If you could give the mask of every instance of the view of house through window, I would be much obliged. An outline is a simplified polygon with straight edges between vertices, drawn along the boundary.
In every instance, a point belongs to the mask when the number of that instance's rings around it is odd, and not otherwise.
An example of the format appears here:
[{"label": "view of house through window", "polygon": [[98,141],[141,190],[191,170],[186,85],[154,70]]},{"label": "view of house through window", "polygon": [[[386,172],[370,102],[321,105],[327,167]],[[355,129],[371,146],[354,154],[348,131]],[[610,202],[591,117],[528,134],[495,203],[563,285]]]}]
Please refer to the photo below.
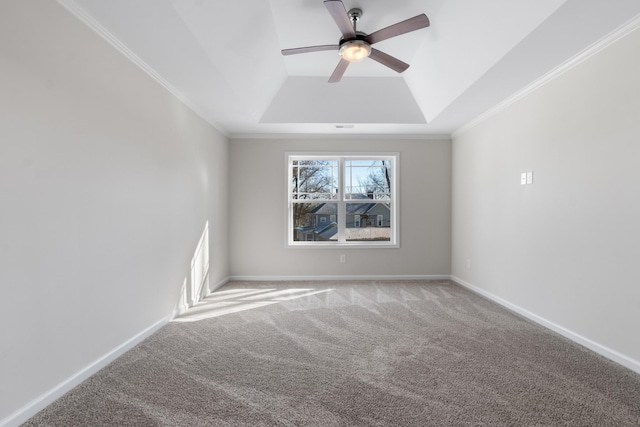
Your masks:
[{"label": "view of house through window", "polygon": [[396,184],[397,154],[373,155],[369,154],[349,155],[318,155],[288,154],[288,244],[293,245],[352,245],[356,244],[387,247],[397,245],[397,205]]}]

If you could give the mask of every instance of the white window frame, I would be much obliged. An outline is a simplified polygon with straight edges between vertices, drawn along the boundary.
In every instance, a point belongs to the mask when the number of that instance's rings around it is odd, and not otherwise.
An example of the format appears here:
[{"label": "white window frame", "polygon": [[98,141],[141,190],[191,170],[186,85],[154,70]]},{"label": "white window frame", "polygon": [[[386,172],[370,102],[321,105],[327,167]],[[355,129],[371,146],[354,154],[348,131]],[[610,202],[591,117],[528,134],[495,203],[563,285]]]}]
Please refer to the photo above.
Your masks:
[{"label": "white window frame", "polygon": [[[285,162],[287,166],[285,179],[286,183],[286,191],[285,200],[286,204],[285,215],[286,247],[293,248],[307,247],[312,248],[338,248],[342,247],[363,248],[400,248],[399,237],[399,173],[400,155],[396,152],[355,152],[343,153],[329,152],[325,153],[319,152],[306,153],[302,152],[285,152]],[[346,187],[345,180],[345,160],[387,160],[391,161],[390,216],[390,241],[346,241],[345,231],[346,225],[346,203],[357,203],[358,199],[346,199],[342,193]],[[338,203],[338,230],[338,241],[295,241],[292,221],[294,201],[292,195],[293,191],[292,184],[293,162],[297,160],[327,160],[338,161],[338,178],[339,197],[331,199],[315,199],[315,203]]]}]

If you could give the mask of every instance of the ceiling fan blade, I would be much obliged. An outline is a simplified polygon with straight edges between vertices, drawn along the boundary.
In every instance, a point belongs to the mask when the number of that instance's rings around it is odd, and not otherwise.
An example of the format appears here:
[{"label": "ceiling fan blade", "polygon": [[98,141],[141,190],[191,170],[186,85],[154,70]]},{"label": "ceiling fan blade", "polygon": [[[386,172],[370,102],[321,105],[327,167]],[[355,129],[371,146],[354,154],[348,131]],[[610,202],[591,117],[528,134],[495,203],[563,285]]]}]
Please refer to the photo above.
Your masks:
[{"label": "ceiling fan blade", "polygon": [[390,68],[399,73],[401,73],[406,70],[410,65],[396,58],[378,50],[374,48],[371,48],[370,58]]},{"label": "ceiling fan blade", "polygon": [[350,62],[342,58],[341,59],[328,81],[330,83],[335,83],[340,81],[346,70]]},{"label": "ceiling fan blade", "polygon": [[338,50],[340,45],[319,45],[317,46],[302,47],[298,48],[284,49],[280,52],[285,56],[299,54],[312,52]]},{"label": "ceiling fan blade", "polygon": [[373,44],[397,36],[423,28],[428,27],[430,24],[428,17],[424,14],[422,14],[382,29],[370,34],[363,39],[370,44]]},{"label": "ceiling fan blade", "polygon": [[345,7],[341,0],[325,0],[324,3],[327,9],[336,23],[344,37],[347,40],[356,38],[356,34],[348,14]]}]

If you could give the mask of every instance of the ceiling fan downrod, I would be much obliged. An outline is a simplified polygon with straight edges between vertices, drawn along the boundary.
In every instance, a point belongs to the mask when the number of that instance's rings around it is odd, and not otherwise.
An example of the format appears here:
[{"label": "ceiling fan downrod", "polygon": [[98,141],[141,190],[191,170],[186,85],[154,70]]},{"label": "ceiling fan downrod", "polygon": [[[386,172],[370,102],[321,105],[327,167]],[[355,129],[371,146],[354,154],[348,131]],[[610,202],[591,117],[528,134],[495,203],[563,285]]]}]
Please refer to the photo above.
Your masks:
[{"label": "ceiling fan downrod", "polygon": [[353,8],[348,11],[348,15],[351,21],[353,28],[354,32],[357,32],[357,23],[362,15],[363,13],[361,9],[357,8]]}]

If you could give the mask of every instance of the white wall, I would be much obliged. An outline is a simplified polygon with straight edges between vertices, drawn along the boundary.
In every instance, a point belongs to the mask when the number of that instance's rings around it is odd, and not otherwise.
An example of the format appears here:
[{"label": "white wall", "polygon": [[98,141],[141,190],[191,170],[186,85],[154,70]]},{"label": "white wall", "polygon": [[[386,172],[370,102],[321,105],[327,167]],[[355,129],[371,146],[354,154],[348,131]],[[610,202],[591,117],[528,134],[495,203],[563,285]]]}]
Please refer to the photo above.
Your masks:
[{"label": "white wall", "polygon": [[[230,268],[232,277],[315,277],[338,276],[362,277],[375,275],[408,276],[450,275],[451,143],[446,140],[384,140],[372,138],[335,140],[316,139],[296,140],[231,140],[230,145],[230,175],[231,261]],[[400,178],[400,249],[286,248],[285,218],[286,152],[333,152],[399,152]],[[339,263],[339,254],[347,254],[347,263]]]},{"label": "white wall", "polygon": [[[452,274],[461,280],[534,315],[634,369],[640,371],[640,289],[638,278],[638,261],[640,257],[640,173],[640,30],[632,33],[489,119],[454,139],[453,146],[453,228]],[[534,171],[534,185],[520,186],[520,172]]]},{"label": "white wall", "polygon": [[211,284],[216,284],[228,277],[227,180],[228,141],[89,29],[52,0],[0,1],[0,423],[18,420],[11,416],[43,401],[36,400],[133,337],[171,316],[199,239],[207,220],[210,228]]}]

